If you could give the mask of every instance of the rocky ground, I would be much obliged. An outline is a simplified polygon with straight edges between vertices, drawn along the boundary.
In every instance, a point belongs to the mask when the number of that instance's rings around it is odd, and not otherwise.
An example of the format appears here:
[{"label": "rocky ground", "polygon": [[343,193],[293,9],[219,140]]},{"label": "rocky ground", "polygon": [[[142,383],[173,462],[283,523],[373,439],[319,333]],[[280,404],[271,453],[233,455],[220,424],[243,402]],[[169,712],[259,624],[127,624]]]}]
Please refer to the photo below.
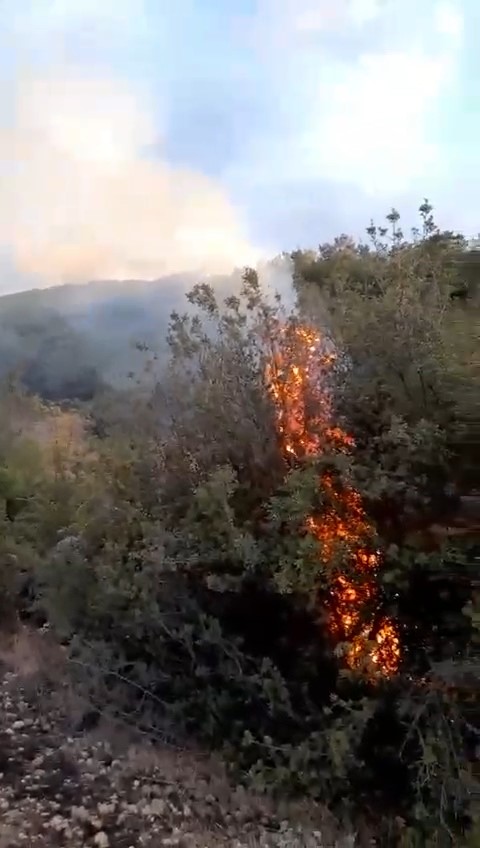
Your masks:
[{"label": "rocky ground", "polygon": [[348,848],[355,843],[352,837],[338,834],[320,811],[311,807],[307,810],[275,807],[266,800],[229,785],[220,765],[208,757],[154,745],[105,720],[93,731],[80,730],[72,700],[52,691],[39,661],[39,636],[22,632],[0,654],[0,848],[31,848],[91,846],[95,848],[159,848],[163,846],[177,846],[185,848],[245,847],[310,848]]}]

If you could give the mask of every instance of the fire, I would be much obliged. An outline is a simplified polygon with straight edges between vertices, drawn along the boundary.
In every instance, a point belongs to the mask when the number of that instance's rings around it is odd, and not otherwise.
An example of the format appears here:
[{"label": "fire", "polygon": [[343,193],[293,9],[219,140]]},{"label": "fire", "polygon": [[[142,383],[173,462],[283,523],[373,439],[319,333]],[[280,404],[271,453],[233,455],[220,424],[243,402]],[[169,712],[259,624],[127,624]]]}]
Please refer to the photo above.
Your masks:
[{"label": "fire", "polygon": [[[373,535],[359,492],[336,482],[331,474],[323,474],[321,481],[322,492],[328,496],[328,508],[319,516],[309,516],[307,528],[320,544],[322,558],[331,562],[336,550],[343,547],[349,554],[352,577],[336,573],[331,586],[330,630],[336,641],[348,643],[346,661],[350,668],[363,668],[388,675],[397,671],[400,655],[400,644],[395,625],[386,616],[377,621],[376,604],[378,597],[376,578],[380,558],[378,552],[371,552],[369,543]],[[304,327],[285,328],[269,362],[266,375],[277,413],[277,428],[284,453],[295,458],[318,455],[327,447],[347,454],[354,446],[354,439],[341,428],[332,424],[333,415],[328,388],[328,374],[336,356],[325,349],[317,332]]]}]

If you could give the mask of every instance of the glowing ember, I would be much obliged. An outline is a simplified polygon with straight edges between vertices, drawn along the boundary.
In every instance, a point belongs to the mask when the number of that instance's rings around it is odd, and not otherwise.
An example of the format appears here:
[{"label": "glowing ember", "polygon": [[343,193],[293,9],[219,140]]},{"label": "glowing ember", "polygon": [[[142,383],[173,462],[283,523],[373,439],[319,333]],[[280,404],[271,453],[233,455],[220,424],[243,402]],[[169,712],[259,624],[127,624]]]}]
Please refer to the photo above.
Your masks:
[{"label": "glowing ember", "polygon": [[[330,630],[336,641],[348,643],[346,662],[352,668],[362,668],[387,674],[393,674],[398,667],[400,652],[399,640],[394,624],[386,618],[377,619],[375,606],[378,592],[375,578],[380,556],[368,549],[373,534],[359,493],[353,489],[337,483],[331,475],[323,474],[321,482],[322,492],[328,496],[328,506],[320,516],[308,518],[307,527],[320,544],[322,558],[331,562],[337,549],[346,550],[351,561],[353,579],[339,573],[334,579],[331,588]],[[322,349],[320,337],[316,332],[303,327],[284,329],[267,371],[267,379],[277,412],[277,428],[285,454],[297,458],[319,454],[327,446],[338,452],[347,452],[354,447],[354,440],[339,427],[332,425],[332,410],[327,385],[328,371],[335,359],[333,354]],[[310,404],[314,412],[307,410]]]}]

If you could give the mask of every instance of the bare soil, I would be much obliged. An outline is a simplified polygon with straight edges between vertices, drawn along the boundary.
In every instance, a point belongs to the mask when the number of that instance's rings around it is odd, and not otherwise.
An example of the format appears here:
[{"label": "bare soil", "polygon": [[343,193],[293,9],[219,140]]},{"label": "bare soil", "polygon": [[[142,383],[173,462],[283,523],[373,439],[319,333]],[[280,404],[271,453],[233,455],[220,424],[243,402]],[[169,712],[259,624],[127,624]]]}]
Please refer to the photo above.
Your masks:
[{"label": "bare soil", "polygon": [[284,848],[347,848],[356,842],[351,835],[341,835],[324,811],[314,805],[281,805],[230,785],[222,765],[211,756],[157,745],[106,718],[92,730],[85,730],[85,705],[69,684],[63,650],[47,635],[23,628],[0,643],[0,848],[17,848],[23,845],[33,848],[91,846],[95,848],[159,848],[166,845],[181,848],[244,848],[256,846]]}]

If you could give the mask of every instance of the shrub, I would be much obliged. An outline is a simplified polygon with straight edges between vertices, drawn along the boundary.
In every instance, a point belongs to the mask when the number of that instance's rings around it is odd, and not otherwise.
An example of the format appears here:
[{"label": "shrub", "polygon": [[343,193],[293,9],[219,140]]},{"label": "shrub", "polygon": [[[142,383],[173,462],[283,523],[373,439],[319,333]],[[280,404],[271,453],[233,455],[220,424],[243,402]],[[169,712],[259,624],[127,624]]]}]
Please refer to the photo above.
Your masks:
[{"label": "shrub", "polygon": [[[412,839],[463,830],[468,820],[468,738],[465,705],[456,688],[445,685],[433,663],[463,656],[472,644],[472,621],[465,608],[471,593],[450,580],[448,551],[423,552],[414,537],[450,502],[450,430],[456,409],[455,378],[443,385],[444,336],[435,323],[448,292],[449,267],[438,283],[439,255],[430,241],[405,245],[397,232],[391,250],[378,245],[373,255],[341,242],[313,263],[323,276],[322,310],[312,310],[307,329],[301,309],[289,315],[279,301],[266,300],[255,272],[245,271],[242,292],[219,305],[210,286],[197,286],[189,297],[197,312],[192,316],[173,315],[168,336],[172,357],[167,377],[141,408],[141,421],[120,427],[109,438],[92,441],[93,461],[84,460],[44,481],[32,517],[41,564],[36,571],[40,606],[70,648],[71,664],[99,707],[105,704],[149,731],[222,748],[236,774],[269,791],[305,793],[374,819],[401,817],[397,830],[386,833],[387,845],[411,830]],[[293,411],[288,392],[298,392]],[[382,351],[395,330],[387,357]],[[313,342],[323,327],[323,343]],[[285,433],[293,420],[294,437]]]}]

